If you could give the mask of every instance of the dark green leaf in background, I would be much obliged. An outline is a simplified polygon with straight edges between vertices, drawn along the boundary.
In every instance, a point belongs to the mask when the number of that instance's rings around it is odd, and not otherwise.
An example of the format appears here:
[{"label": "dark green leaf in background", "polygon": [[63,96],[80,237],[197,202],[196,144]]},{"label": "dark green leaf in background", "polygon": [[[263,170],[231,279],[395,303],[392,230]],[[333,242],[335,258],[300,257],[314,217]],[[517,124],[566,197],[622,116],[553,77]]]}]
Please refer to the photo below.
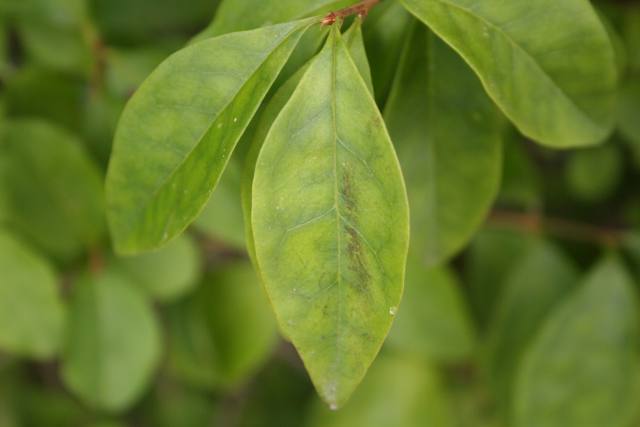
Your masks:
[{"label": "dark green leaf in background", "polygon": [[37,359],[50,358],[58,353],[61,345],[64,328],[65,308],[58,291],[56,274],[46,260],[42,258],[5,230],[0,229],[0,350],[21,356]]},{"label": "dark green leaf in background", "polygon": [[335,28],[326,46],[311,64],[291,98],[276,120],[261,150],[253,183],[252,221],[257,257],[261,275],[278,317],[280,326],[297,348],[321,396],[333,407],[341,406],[357,386],[379,349],[389,329],[401,298],[408,241],[408,210],[404,185],[397,160],[383,122],[367,87]]},{"label": "dark green leaf in background", "polygon": [[484,219],[498,191],[501,167],[501,118],[475,76],[450,48],[420,26],[416,25],[406,41],[401,65],[385,110],[385,117],[398,152],[406,179],[412,218],[411,252],[433,265],[440,263],[453,255],[465,245]]},{"label": "dark green leaf in background", "polygon": [[505,414],[509,411],[508,406],[512,399],[514,387],[514,377],[524,353],[546,317],[557,304],[564,299],[569,292],[573,290],[579,279],[578,272],[570,259],[551,243],[541,240],[533,244],[520,259],[514,260],[505,281],[504,289],[498,300],[484,343],[484,362],[490,382],[504,407]]},{"label": "dark green leaf in background", "polygon": [[77,282],[73,293],[65,349],[63,353],[61,374],[66,386],[91,407],[108,411],[121,411],[130,407],[148,386],[156,370],[159,361],[161,347],[159,325],[152,308],[141,290],[123,276],[113,271],[106,271],[95,277],[89,277]]},{"label": "dark green leaf in background", "polygon": [[116,135],[107,181],[107,198],[111,231],[117,251],[121,253],[135,253],[159,247],[183,231],[201,212],[219,179],[237,142],[284,64],[311,21],[298,21],[248,32],[231,34],[197,43],[173,55],[155,70],[136,93],[123,113]]},{"label": "dark green leaf in background", "polygon": [[273,349],[277,335],[276,327],[271,308],[255,274],[248,263],[242,263],[219,269],[206,277],[196,293],[169,309],[169,341],[170,369],[174,376],[185,380],[191,384],[210,389],[226,389],[239,386],[263,364]]},{"label": "dark green leaf in background", "polygon": [[638,300],[630,277],[621,264],[612,256],[601,262],[587,278],[576,293],[552,313],[528,351],[520,371],[514,401],[514,425],[518,427],[600,427],[605,426],[616,427],[629,426],[638,409],[637,398],[640,383],[639,356],[640,352]]},{"label": "dark green leaf in background", "polygon": [[566,147],[598,143],[604,140],[612,130],[614,114],[617,73],[614,51],[607,32],[589,2],[582,0],[512,0],[506,3],[502,0],[401,0],[407,8],[460,53],[479,76],[486,90],[523,134],[543,144],[555,147]]},{"label": "dark green leaf in background", "polygon": [[574,153],[568,161],[566,169],[566,177],[568,188],[578,200],[593,203],[607,199],[618,186],[622,178],[623,168],[623,154],[617,145],[610,143],[603,146],[581,150]]}]

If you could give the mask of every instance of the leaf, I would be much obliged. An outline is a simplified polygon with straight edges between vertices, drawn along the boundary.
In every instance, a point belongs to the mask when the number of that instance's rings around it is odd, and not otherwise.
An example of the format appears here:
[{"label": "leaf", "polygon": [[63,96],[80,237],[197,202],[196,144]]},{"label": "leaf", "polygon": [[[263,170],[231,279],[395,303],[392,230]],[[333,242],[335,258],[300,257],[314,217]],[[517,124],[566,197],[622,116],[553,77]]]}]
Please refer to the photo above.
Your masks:
[{"label": "leaf", "polygon": [[640,122],[638,119],[638,111],[640,111],[640,73],[636,76],[630,76],[628,80],[623,86],[619,94],[618,113],[618,128],[622,137],[628,142],[635,156],[636,165],[640,166]]},{"label": "leaf", "polygon": [[221,240],[228,245],[242,250],[245,246],[245,233],[243,219],[243,215],[240,198],[241,174],[239,162],[237,159],[232,159],[224,172],[218,185],[203,211],[194,224],[197,229],[204,232],[209,236]]},{"label": "leaf", "polygon": [[614,258],[608,258],[600,263],[571,298],[553,312],[529,349],[519,374],[515,397],[515,426],[555,427],[600,427],[604,425],[614,427],[628,426],[637,410],[638,360],[639,341],[637,297],[633,290],[633,283],[621,264]]},{"label": "leaf", "polygon": [[355,394],[348,406],[337,412],[331,412],[324,407],[317,405],[312,410],[309,423],[311,427],[346,427],[357,426],[380,427],[412,427],[421,425],[435,427],[448,427],[453,425],[450,415],[446,395],[437,372],[422,359],[403,354],[393,355],[383,354],[373,365],[369,374]]},{"label": "leaf", "polygon": [[362,17],[357,17],[354,22],[343,35],[344,42],[352,58],[367,86],[373,95],[374,91],[372,80],[371,72],[365,47],[362,31]]},{"label": "leaf", "polygon": [[[550,243],[540,240],[533,244],[520,259],[514,260],[512,267],[507,275],[504,290],[499,299],[487,332],[483,357],[483,363],[489,375],[489,379],[501,404],[508,405],[513,395],[513,381],[523,355],[531,341],[552,309],[560,303],[575,287],[579,278],[578,271],[567,256]],[[508,413],[508,406],[504,410]]]},{"label": "leaf", "polygon": [[237,386],[251,376],[265,361],[272,351],[277,339],[277,332],[271,309],[251,267],[245,263],[239,263],[216,271],[208,276],[195,294],[171,308],[169,312],[170,356],[170,369],[174,375],[194,385],[207,388],[228,388]]},{"label": "leaf", "polygon": [[15,120],[7,123],[0,134],[0,186],[4,186],[10,225],[44,251],[63,261],[68,261],[80,255],[82,251],[99,243],[104,233],[104,214],[102,180],[99,170],[89,159],[79,141],[72,135],[46,122],[35,120]]},{"label": "leaf", "polygon": [[414,29],[409,34],[395,83],[385,109],[385,118],[397,149],[406,179],[412,215],[412,252],[424,259],[430,265],[436,265],[451,257],[465,245],[484,220],[496,196],[500,181],[502,148],[501,141],[501,120],[499,114],[473,74],[449,47],[415,24]]},{"label": "leaf", "polygon": [[371,69],[373,84],[378,105],[384,105],[390,91],[399,63],[404,42],[408,33],[411,29],[411,16],[398,1],[384,1],[372,9],[366,20],[366,24],[363,28],[363,34]]},{"label": "leaf", "polygon": [[91,407],[113,412],[123,411],[136,401],[145,390],[154,374],[160,358],[160,329],[152,308],[141,292],[124,277],[112,271],[106,271],[98,277],[86,278],[75,284],[67,335],[67,343],[63,354],[61,374],[66,386]]},{"label": "leaf", "polygon": [[465,280],[469,294],[470,301],[480,327],[484,329],[493,313],[504,289],[506,280],[513,266],[528,253],[535,240],[528,235],[507,228],[495,227],[487,227],[479,232],[471,244],[465,259]]},{"label": "leaf", "polygon": [[202,262],[195,242],[189,236],[185,235],[179,237],[164,248],[158,251],[137,256],[115,260],[116,267],[129,277],[133,283],[152,296],[164,302],[174,300],[193,289],[198,283]]},{"label": "leaf", "polygon": [[341,406],[359,383],[379,349],[390,327],[402,294],[408,239],[408,210],[403,180],[392,145],[371,95],[335,28],[324,49],[314,60],[271,129],[258,158],[253,185],[252,221],[257,259],[263,280],[285,335],[291,338],[301,356],[320,395],[333,407]]},{"label": "leaf", "polygon": [[87,0],[91,14],[92,19],[95,23],[98,31],[108,44],[127,45],[138,44],[146,42],[156,43],[160,40],[190,36],[196,30],[206,25],[207,21],[213,14],[219,1],[215,0],[190,0],[186,2],[178,0]]},{"label": "leaf", "polygon": [[475,345],[475,335],[469,313],[460,290],[460,283],[452,272],[445,268],[427,269],[420,260],[410,257],[407,267],[404,301],[399,308],[397,318],[387,341],[387,346],[405,353],[418,355],[432,361],[454,362],[459,361],[470,355]]},{"label": "leaf", "polygon": [[523,134],[543,144],[560,148],[598,143],[607,137],[612,128],[617,78],[617,72],[614,52],[605,29],[589,2],[582,0],[513,0],[506,4],[501,0],[490,0],[479,2],[468,0],[400,0],[406,7],[463,56],[478,75],[488,93]]},{"label": "leaf", "polygon": [[187,387],[172,384],[165,381],[154,390],[152,398],[145,401],[144,407],[146,423],[155,427],[199,427],[216,425],[214,421],[220,417],[217,403],[208,394],[202,393]]},{"label": "leaf", "polygon": [[120,253],[137,253],[160,246],[180,233],[196,218],[207,202],[225,167],[236,144],[262,100],[303,33],[313,21],[307,20],[209,39],[190,46],[173,55],[159,66],[138,90],[125,109],[117,131],[106,184],[110,226],[116,250]]},{"label": "leaf", "polygon": [[56,285],[57,278],[50,265],[7,231],[0,229],[0,350],[16,355],[37,359],[47,359],[58,353],[62,339],[65,310]]},{"label": "leaf", "polygon": [[504,140],[503,167],[502,181],[498,199],[498,204],[517,207],[529,211],[541,209],[543,204],[542,195],[542,183],[540,173],[538,166],[531,157],[522,137],[513,130],[509,130]]},{"label": "leaf", "polygon": [[565,177],[569,190],[580,201],[595,203],[605,200],[612,196],[623,177],[624,167],[624,160],[620,148],[611,143],[602,146],[576,151],[569,159],[565,171]]}]

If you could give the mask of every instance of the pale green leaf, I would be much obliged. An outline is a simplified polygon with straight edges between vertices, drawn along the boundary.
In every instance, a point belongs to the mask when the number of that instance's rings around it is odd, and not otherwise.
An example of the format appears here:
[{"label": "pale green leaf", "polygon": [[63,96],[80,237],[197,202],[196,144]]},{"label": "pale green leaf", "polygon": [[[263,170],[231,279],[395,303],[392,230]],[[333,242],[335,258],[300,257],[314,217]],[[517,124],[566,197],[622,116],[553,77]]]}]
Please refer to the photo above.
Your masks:
[{"label": "pale green leaf", "polygon": [[411,209],[412,229],[411,251],[433,265],[440,263],[453,255],[465,245],[484,220],[498,191],[501,171],[501,118],[490,99],[486,96],[477,78],[451,49],[417,23],[408,37],[394,87],[385,108],[385,118],[398,152],[407,184]]},{"label": "pale green leaf", "polygon": [[[524,352],[550,312],[571,291],[575,288],[579,278],[578,271],[564,253],[548,242],[541,240],[533,244],[520,259],[513,259],[502,294],[499,299],[487,332],[483,358],[483,362],[489,375],[490,382],[502,405],[508,405],[513,394],[513,381]],[[503,408],[508,413],[508,406]]]},{"label": "pale green leaf", "polygon": [[206,40],[192,45],[178,52],[162,63],[141,86],[126,107],[117,130],[107,181],[107,197],[111,230],[116,250],[121,253],[134,253],[158,247],[182,232],[201,212],[215,187],[240,137],[303,33],[313,21],[305,20]]},{"label": "pale green leaf", "polygon": [[61,347],[64,324],[64,307],[56,285],[57,278],[51,266],[8,232],[0,229],[0,350],[19,356],[24,356],[36,359],[45,359],[54,356]]},{"label": "pale green leaf", "polygon": [[520,371],[515,396],[515,427],[618,427],[629,426],[637,410],[639,335],[639,319],[637,299],[631,279],[620,262],[613,258],[608,258],[599,264],[570,299],[554,311],[530,347]]},{"label": "pale green leaf", "polygon": [[123,276],[112,271],[106,271],[97,276],[75,282],[69,321],[66,344],[62,359],[61,375],[68,388],[90,406],[109,411],[122,411],[134,403],[146,389],[160,360],[160,334],[159,325],[151,306],[139,289]]},{"label": "pale green leaf", "polygon": [[357,426],[378,427],[415,427],[419,426],[440,427],[452,427],[449,403],[441,380],[436,370],[423,359],[404,354],[385,354],[375,362],[366,378],[347,406],[338,412],[331,412],[325,407],[318,405],[312,408],[309,424],[310,427],[353,427]]},{"label": "pale green leaf", "polygon": [[173,374],[192,384],[207,388],[228,388],[240,385],[262,365],[273,349],[277,338],[277,331],[271,308],[251,266],[247,263],[233,265],[216,271],[206,278],[195,294],[170,309],[169,314],[169,324],[170,344],[169,349],[170,369]]},{"label": "pale green leaf", "polygon": [[372,94],[374,93],[372,78],[366,50],[365,49],[364,41],[362,31],[362,18],[357,17],[354,22],[344,34],[343,38],[351,57]]},{"label": "pale green leaf", "polygon": [[82,251],[99,243],[104,232],[104,214],[102,180],[99,170],[89,159],[80,142],[72,135],[43,121],[29,120],[17,120],[6,123],[0,135],[0,186],[5,187],[9,222],[18,231],[44,251],[62,260],[67,261],[79,255]]},{"label": "pale green leaf", "polygon": [[202,264],[196,243],[187,235],[179,237],[166,246],[158,251],[136,256],[123,258],[115,260],[115,265],[137,285],[151,296],[163,301],[171,301],[190,291],[197,285]]},{"label": "pale green leaf", "polygon": [[461,292],[461,285],[453,273],[445,268],[427,269],[420,260],[410,257],[407,267],[407,276],[403,301],[398,310],[398,315],[387,341],[387,346],[404,352],[417,354],[433,361],[460,361],[471,354],[475,344],[475,332],[470,320],[470,316]]},{"label": "pale green leaf", "polygon": [[366,85],[340,37],[335,27],[326,45],[309,67],[297,88],[271,128],[258,159],[253,185],[252,221],[257,259],[263,280],[275,309],[281,327],[297,348],[321,396],[334,408],[342,405],[360,382],[379,349],[390,327],[402,294],[408,239],[408,209],[405,189],[398,162],[380,114]]},{"label": "pale green leaf", "polygon": [[584,0],[487,0],[480,2],[473,0],[401,0],[406,7],[462,55],[479,76],[487,92],[525,135],[543,144],[555,147],[565,147],[598,143],[606,138],[612,129],[617,77],[615,55],[606,30],[588,1]]}]

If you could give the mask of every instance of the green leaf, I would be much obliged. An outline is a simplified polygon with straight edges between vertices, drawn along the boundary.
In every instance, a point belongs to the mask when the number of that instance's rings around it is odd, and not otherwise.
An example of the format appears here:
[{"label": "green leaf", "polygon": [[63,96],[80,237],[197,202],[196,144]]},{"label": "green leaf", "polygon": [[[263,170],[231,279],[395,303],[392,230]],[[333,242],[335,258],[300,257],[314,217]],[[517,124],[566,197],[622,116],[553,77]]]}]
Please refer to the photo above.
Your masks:
[{"label": "green leaf", "polygon": [[514,262],[507,276],[503,292],[500,297],[487,333],[483,357],[483,362],[489,374],[490,382],[499,398],[499,402],[504,405],[506,414],[513,394],[513,381],[524,352],[552,309],[574,289],[579,279],[578,271],[567,257],[550,243],[541,240],[532,245],[522,257]]},{"label": "green leaf", "polygon": [[396,156],[380,115],[368,89],[339,35],[335,27],[326,45],[309,67],[299,85],[271,128],[258,159],[253,185],[252,221],[257,259],[264,283],[275,309],[281,328],[297,348],[321,396],[334,408],[342,405],[360,382],[379,349],[390,327],[402,294],[408,239],[408,210],[404,185]]},{"label": "green leaf", "polygon": [[501,186],[498,198],[499,204],[517,207],[529,211],[542,208],[542,183],[540,173],[537,165],[531,157],[522,137],[514,130],[509,130],[504,140],[503,167],[503,173]]},{"label": "green leaf", "polygon": [[115,261],[116,266],[125,274],[129,276],[133,282],[150,295],[162,301],[171,301],[190,291],[197,285],[202,264],[196,243],[189,236],[185,235],[179,237],[164,248],[154,252],[132,257],[122,258]]},{"label": "green leaf", "polygon": [[475,335],[469,313],[462,296],[460,283],[452,272],[445,268],[427,269],[420,260],[410,257],[407,267],[407,276],[403,301],[398,311],[398,315],[387,341],[387,346],[404,352],[417,354],[429,360],[446,362],[459,361],[470,355],[475,345]]},{"label": "green leaf", "polygon": [[555,147],[566,147],[598,143],[606,138],[612,129],[617,75],[615,56],[607,32],[589,2],[582,0],[512,0],[506,3],[502,0],[487,0],[478,3],[472,0],[400,0],[408,9],[461,54],[478,75],[488,93],[523,134],[543,144]]},{"label": "green leaf", "polygon": [[330,412],[327,408],[316,405],[311,412],[309,426],[314,427],[351,427],[356,426],[379,427],[412,427],[417,426],[448,427],[453,425],[450,419],[448,403],[445,392],[437,372],[422,359],[404,355],[383,354],[373,365],[369,374],[353,397],[348,406],[337,412]]},{"label": "green leaf", "polygon": [[183,386],[179,386],[163,381],[155,389],[151,399],[146,400],[143,409],[145,413],[146,425],[157,427],[201,427],[218,425],[214,422],[219,418],[217,405],[210,395]]},{"label": "green leaf", "polygon": [[207,202],[226,165],[237,142],[304,31],[313,21],[307,20],[209,39],[190,46],[173,55],[159,66],[138,90],[126,107],[117,130],[107,181],[107,197],[111,230],[116,250],[121,253],[134,253],[156,248],[179,234],[196,218]]},{"label": "green leaf", "polygon": [[241,169],[238,160],[234,158],[230,161],[219,182],[211,198],[201,214],[197,219],[194,224],[197,229],[204,232],[212,238],[219,239],[228,245],[240,249],[244,249],[245,245],[245,234],[240,196],[241,178]]},{"label": "green leaf", "polygon": [[507,228],[488,227],[481,230],[471,244],[465,260],[465,280],[469,294],[469,298],[478,322],[483,330],[486,326],[500,298],[505,286],[506,279],[512,268],[530,249],[534,241],[530,236]]},{"label": "green leaf", "polygon": [[601,146],[577,151],[570,157],[565,171],[568,188],[578,200],[595,203],[602,201],[612,196],[618,185],[622,181],[624,169],[624,159],[620,148],[612,143]]},{"label": "green leaf", "polygon": [[364,38],[370,64],[375,95],[378,105],[384,105],[391,89],[394,78],[397,72],[398,66],[407,34],[411,29],[411,16],[398,1],[384,1],[372,9],[366,20],[366,24],[363,28]]},{"label": "green leaf", "polygon": [[112,271],[106,271],[98,276],[84,279],[75,283],[67,335],[67,343],[63,354],[61,374],[65,384],[87,404],[96,408],[115,412],[125,410],[136,401],[148,385],[158,364],[160,355],[160,329],[152,308],[141,292],[124,277]]},{"label": "green leaf", "polygon": [[228,388],[236,386],[245,381],[264,363],[274,347],[277,337],[277,331],[270,305],[256,278],[255,274],[248,263],[240,263],[218,270],[208,276],[195,293],[187,299],[172,307],[169,312],[169,350],[170,370],[175,375],[191,384],[207,388]]},{"label": "green leaf", "polygon": [[515,397],[515,426],[556,427],[598,427],[605,426],[616,427],[629,426],[637,410],[637,402],[639,334],[639,319],[636,295],[630,278],[622,265],[613,257],[601,262],[572,297],[552,314],[531,346],[520,370]]},{"label": "green leaf", "polygon": [[62,339],[65,310],[56,285],[57,278],[51,266],[8,232],[0,228],[0,350],[20,356],[25,356],[36,359],[44,359],[52,357],[58,352]]},{"label": "green leaf", "polygon": [[0,185],[6,193],[9,224],[43,250],[59,259],[66,261],[78,256],[82,251],[99,243],[104,233],[104,214],[102,180],[99,170],[89,159],[79,141],[72,135],[45,122],[34,120],[15,120],[7,123],[0,135]]},{"label": "green leaf", "polygon": [[638,113],[640,110],[640,74],[629,77],[627,82],[622,87],[619,95],[618,112],[618,128],[622,137],[628,142],[634,154],[636,165],[640,166],[640,120],[638,120]]},{"label": "green leaf", "polygon": [[343,39],[351,57],[372,94],[374,93],[372,78],[366,50],[365,49],[364,41],[362,31],[362,17],[357,17],[355,21],[343,35]]},{"label": "green leaf", "polygon": [[484,220],[498,191],[501,171],[501,119],[493,104],[485,94],[477,78],[450,48],[420,26],[414,25],[414,30],[409,34],[394,87],[385,108],[385,118],[397,148],[407,183],[411,209],[412,251],[433,266],[452,256],[464,246]]}]

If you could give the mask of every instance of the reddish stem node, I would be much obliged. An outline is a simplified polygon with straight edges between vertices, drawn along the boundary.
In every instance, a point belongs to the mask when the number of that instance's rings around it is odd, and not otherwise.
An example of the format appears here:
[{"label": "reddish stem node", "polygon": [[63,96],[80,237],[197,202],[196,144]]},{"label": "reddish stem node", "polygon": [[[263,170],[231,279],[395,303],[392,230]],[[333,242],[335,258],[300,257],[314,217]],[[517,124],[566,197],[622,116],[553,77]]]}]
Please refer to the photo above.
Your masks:
[{"label": "reddish stem node", "polygon": [[366,17],[371,9],[382,0],[362,0],[362,1],[352,6],[348,7],[332,12],[328,14],[322,19],[321,24],[327,26],[333,25],[336,21],[341,20],[353,15],[356,15],[362,18]]}]

